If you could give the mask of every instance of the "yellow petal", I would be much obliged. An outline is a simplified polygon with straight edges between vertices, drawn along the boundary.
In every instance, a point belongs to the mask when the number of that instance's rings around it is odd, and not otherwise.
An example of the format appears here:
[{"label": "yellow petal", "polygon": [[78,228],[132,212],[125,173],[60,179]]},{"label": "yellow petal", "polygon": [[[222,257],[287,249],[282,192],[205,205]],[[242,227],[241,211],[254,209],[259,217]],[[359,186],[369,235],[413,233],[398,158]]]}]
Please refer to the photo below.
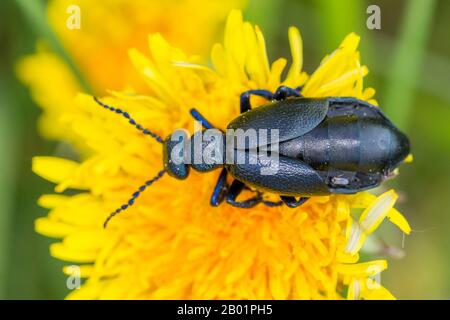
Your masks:
[{"label": "yellow petal", "polygon": [[62,195],[50,194],[46,195],[42,195],[38,200],[38,205],[44,208],[50,209],[54,208],[65,203],[70,197]]},{"label": "yellow petal", "polygon": [[303,46],[302,39],[301,35],[299,31],[296,27],[290,27],[288,33],[289,39],[292,58],[292,63],[286,78],[286,85],[292,85],[290,86],[296,85],[296,81],[301,72],[303,64]]},{"label": "yellow petal", "polygon": [[368,192],[360,192],[353,196],[350,204],[352,208],[362,208],[364,209],[368,207],[376,198],[376,196]]},{"label": "yellow petal", "polygon": [[361,280],[357,279],[353,279],[350,283],[348,287],[347,298],[349,300],[359,300],[361,296],[362,288]]},{"label": "yellow petal", "polygon": [[270,69],[266,46],[264,37],[259,27],[255,25],[255,31],[257,42],[256,41],[257,46],[257,50],[256,52],[259,58],[260,63],[260,67],[262,74],[264,83],[265,81],[266,83],[269,76],[270,70]]},{"label": "yellow petal", "polygon": [[74,275],[81,276],[79,277],[85,278],[91,276],[94,270],[94,266],[92,265],[71,265],[69,266],[64,266],[63,269],[63,273],[69,276]]},{"label": "yellow petal", "polygon": [[278,86],[279,85],[282,73],[287,63],[286,59],[280,58],[273,62],[272,64],[267,87],[269,88],[273,88]]},{"label": "yellow petal", "polygon": [[227,62],[224,48],[221,44],[217,43],[212,47],[211,54],[211,59],[212,63],[219,74],[225,76],[227,73],[227,66],[226,68]]},{"label": "yellow petal", "polygon": [[81,288],[73,290],[69,294],[66,298],[66,299],[71,300],[89,300],[98,299],[102,291],[104,286],[97,282],[93,284],[85,284],[81,286]]},{"label": "yellow petal", "polygon": [[80,250],[74,249],[64,245],[63,243],[55,243],[50,246],[50,252],[52,256],[61,260],[73,262],[78,263],[89,263],[94,262],[98,255],[98,250]]},{"label": "yellow petal", "polygon": [[398,197],[398,196],[393,189],[379,196],[363,213],[360,218],[359,222],[361,227],[366,234],[370,234],[376,229],[386,216],[388,212],[392,209]]},{"label": "yellow petal", "polygon": [[106,231],[99,226],[98,230],[94,228],[90,229],[84,229],[75,233],[70,234],[65,238],[63,242],[65,247],[76,250],[84,250],[91,251],[100,250],[107,241]]},{"label": "yellow petal", "polygon": [[79,166],[77,162],[65,159],[53,157],[38,156],[33,158],[32,163],[32,168],[33,172],[37,174],[43,178],[49,181],[56,183],[60,183],[68,179]]},{"label": "yellow petal", "polygon": [[39,218],[35,220],[35,230],[40,234],[53,238],[62,238],[74,232],[75,227],[62,222],[54,221],[48,218]]},{"label": "yellow petal", "polygon": [[336,254],[337,260],[342,263],[344,264],[347,263],[355,263],[359,261],[359,254],[357,253],[352,255],[343,251],[338,251]]},{"label": "yellow petal", "polygon": [[[363,298],[367,300],[396,300],[396,298],[384,287],[373,280],[371,279],[367,279],[367,286],[366,290],[364,290],[363,294]],[[371,287],[374,289],[369,289]]]},{"label": "yellow petal", "polygon": [[247,42],[244,42],[243,23],[244,25],[242,14],[240,10],[232,10],[229,15],[227,21],[225,29],[224,40],[224,47],[227,52],[237,67],[243,71],[245,61],[245,57],[246,51],[243,45]]},{"label": "yellow petal", "polygon": [[60,183],[55,188],[55,192],[62,192],[69,187],[81,190],[87,189],[86,183],[80,179],[77,171],[81,166],[75,161],[54,157],[34,157],[32,161],[32,171],[47,180],[56,183]]},{"label": "yellow petal", "polygon": [[271,273],[269,279],[269,287],[272,295],[275,299],[280,300],[285,300],[287,297],[289,293],[290,288],[290,284],[289,282],[284,280],[283,277],[277,274]]},{"label": "yellow petal", "polygon": [[389,220],[399,228],[406,234],[409,235],[411,231],[411,228],[408,222],[404,216],[398,211],[394,208],[392,208],[392,209],[388,211],[387,216]]},{"label": "yellow petal", "polygon": [[[162,100],[169,104],[171,103],[175,103],[173,95],[171,90],[167,85],[165,80],[154,66],[152,62],[142,53],[135,49],[131,49],[129,52],[129,56],[136,69],[139,71],[152,91]],[[155,50],[158,48],[152,48]]]},{"label": "yellow petal", "polygon": [[245,42],[247,46],[247,56],[245,62],[245,70],[248,74],[251,80],[255,82],[258,87],[265,87],[269,76],[269,65],[266,50],[264,37],[258,27],[253,28],[253,26],[249,23],[244,23],[244,30]]},{"label": "yellow petal", "polygon": [[356,34],[352,32],[346,36],[340,45],[340,47],[345,49],[349,51],[355,51],[358,47],[360,41],[360,37]]},{"label": "yellow petal", "polygon": [[337,267],[338,273],[344,276],[359,277],[369,277],[374,276],[378,274],[387,268],[387,260],[375,260],[369,262],[353,264],[342,264]]},{"label": "yellow petal", "polygon": [[355,221],[351,218],[349,218],[346,233],[346,238],[347,240],[345,248],[345,252],[351,255],[355,255],[361,248],[366,238],[366,235],[358,222]]}]

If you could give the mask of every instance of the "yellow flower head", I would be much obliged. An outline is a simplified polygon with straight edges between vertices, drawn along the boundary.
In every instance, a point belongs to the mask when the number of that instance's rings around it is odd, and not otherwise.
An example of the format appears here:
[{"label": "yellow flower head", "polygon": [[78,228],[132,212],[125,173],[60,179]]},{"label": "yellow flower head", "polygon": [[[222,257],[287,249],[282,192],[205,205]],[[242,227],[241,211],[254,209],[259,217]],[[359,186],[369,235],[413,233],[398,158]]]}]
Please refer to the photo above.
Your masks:
[{"label": "yellow flower head", "polygon": [[[120,0],[112,0],[107,2],[83,0],[52,0],[49,5],[48,10],[49,21],[87,79],[92,84],[95,92],[105,92],[105,89],[123,89],[123,85],[139,84],[132,66],[129,62],[127,52],[129,48],[134,47],[140,50],[146,50],[147,46],[146,38],[149,33],[156,32],[161,32],[165,38],[182,49],[195,54],[207,52],[211,42],[215,37],[219,23],[223,21],[228,11],[233,7],[243,2],[242,0],[208,1],[198,0],[160,1],[136,0],[132,1]],[[76,4],[80,9],[81,25],[79,30],[71,30],[67,28],[67,8]]]},{"label": "yellow flower head", "polygon": [[[39,233],[63,240],[51,246],[51,254],[57,258],[82,265],[81,272],[86,279],[82,288],[71,293],[70,298],[230,299],[283,299],[392,298],[391,294],[372,278],[388,267],[385,259],[359,263],[358,253],[366,237],[374,231],[386,216],[406,233],[410,232],[409,225],[400,213],[393,208],[397,195],[392,190],[377,197],[365,192],[354,195],[338,195],[315,197],[297,209],[282,207],[270,208],[260,205],[248,211],[224,204],[213,208],[208,201],[219,172],[204,174],[193,172],[184,182],[165,176],[143,193],[134,206],[112,220],[107,229],[101,227],[109,213],[127,200],[137,187],[162,168],[162,152],[159,145],[133,128],[115,114],[100,108],[89,95],[79,95],[76,108],[65,114],[64,123],[76,133],[79,142],[92,150],[91,156],[80,163],[51,157],[36,157],[32,166],[36,173],[57,184],[56,191],[61,192],[68,188],[84,190],[75,196],[45,195],[39,200],[40,205],[51,210],[49,216],[36,220],[36,228]],[[338,49],[324,59],[318,68],[310,77],[302,71],[302,41],[297,28],[289,28],[292,61],[285,78],[281,77],[288,61],[279,59],[269,65],[263,36],[258,28],[243,20],[240,11],[233,11],[228,17],[223,44],[214,45],[211,56],[213,67],[196,64],[190,56],[173,47],[159,34],[149,35],[149,54],[145,55],[137,50],[130,50],[131,60],[148,86],[148,94],[142,95],[115,92],[101,101],[124,109],[146,127],[164,137],[179,128],[193,129],[189,110],[195,107],[217,126],[222,129],[239,114],[239,94],[250,89],[267,89],[272,91],[281,85],[296,87],[304,85],[302,94],[313,97],[338,96],[353,96],[373,103],[374,89],[363,89],[363,78],[369,70],[361,65],[357,49],[359,38],[354,33],[347,36]],[[256,99],[252,103],[255,107],[265,101]],[[358,220],[355,213],[362,210]]]}]

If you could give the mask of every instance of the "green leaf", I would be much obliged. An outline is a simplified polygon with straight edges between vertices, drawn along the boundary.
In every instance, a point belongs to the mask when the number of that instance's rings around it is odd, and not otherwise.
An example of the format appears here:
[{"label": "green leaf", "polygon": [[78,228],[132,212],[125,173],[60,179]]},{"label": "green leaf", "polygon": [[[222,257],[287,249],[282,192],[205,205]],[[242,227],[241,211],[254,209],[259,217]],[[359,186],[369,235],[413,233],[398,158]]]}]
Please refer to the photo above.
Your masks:
[{"label": "green leaf", "polygon": [[393,61],[389,72],[385,97],[383,107],[397,126],[403,129],[407,128],[410,121],[411,114],[414,101],[414,89],[419,81],[423,59],[429,34],[436,1],[434,0],[411,0],[407,2],[406,11],[402,21],[400,38],[395,50]]}]

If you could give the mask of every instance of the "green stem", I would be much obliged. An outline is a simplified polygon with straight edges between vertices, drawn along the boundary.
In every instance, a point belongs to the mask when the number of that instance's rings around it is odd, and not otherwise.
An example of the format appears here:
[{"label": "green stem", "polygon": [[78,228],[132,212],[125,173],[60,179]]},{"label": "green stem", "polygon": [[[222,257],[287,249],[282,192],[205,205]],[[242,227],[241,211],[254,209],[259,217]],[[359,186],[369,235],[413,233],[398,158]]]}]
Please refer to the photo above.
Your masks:
[{"label": "green stem", "polygon": [[[249,0],[248,5],[245,11],[245,20],[250,21],[260,26],[263,32],[268,43],[275,43],[275,36],[279,27],[280,17],[282,14],[282,6],[285,1],[279,0]],[[268,14],[271,14],[269,19]]]},{"label": "green stem", "polygon": [[383,107],[396,125],[403,129],[407,129],[410,120],[414,98],[414,89],[418,82],[421,70],[422,62],[426,48],[426,43],[430,32],[431,22],[436,4],[436,0],[409,0],[407,4],[406,12],[401,25],[400,39],[395,49],[395,53],[388,77],[387,86]]},{"label": "green stem", "polygon": [[359,0],[342,0],[338,1],[320,0],[316,3],[321,14],[322,19],[320,23],[322,31],[323,43],[324,52],[330,52],[336,48],[346,35],[352,32],[355,32],[362,36],[362,34],[365,30],[365,22],[366,20],[364,2]]},{"label": "green stem", "polygon": [[9,261],[11,241],[11,234],[10,234],[15,192],[16,186],[15,182],[16,176],[16,167],[17,159],[15,159],[17,153],[15,141],[18,133],[16,129],[14,118],[9,99],[7,99],[7,86],[4,82],[5,78],[0,78],[0,110],[2,114],[0,118],[0,144],[2,147],[2,155],[0,158],[0,185],[0,299],[5,299],[6,295],[8,275],[7,272],[9,265]]}]

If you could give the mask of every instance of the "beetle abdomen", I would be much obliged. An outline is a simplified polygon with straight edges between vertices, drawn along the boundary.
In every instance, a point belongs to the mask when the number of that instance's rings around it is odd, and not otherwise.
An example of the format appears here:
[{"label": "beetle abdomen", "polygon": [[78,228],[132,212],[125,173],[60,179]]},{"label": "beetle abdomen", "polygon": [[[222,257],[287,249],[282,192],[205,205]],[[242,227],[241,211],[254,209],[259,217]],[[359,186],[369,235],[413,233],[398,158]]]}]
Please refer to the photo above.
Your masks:
[{"label": "beetle abdomen", "polygon": [[409,153],[409,143],[407,138],[383,115],[379,109],[354,99],[354,103],[341,104],[331,103],[326,118],[314,129],[302,136],[287,141],[280,144],[280,154],[299,159],[306,163],[319,172],[329,186],[332,192],[354,192],[374,187],[381,183],[384,179]]}]

